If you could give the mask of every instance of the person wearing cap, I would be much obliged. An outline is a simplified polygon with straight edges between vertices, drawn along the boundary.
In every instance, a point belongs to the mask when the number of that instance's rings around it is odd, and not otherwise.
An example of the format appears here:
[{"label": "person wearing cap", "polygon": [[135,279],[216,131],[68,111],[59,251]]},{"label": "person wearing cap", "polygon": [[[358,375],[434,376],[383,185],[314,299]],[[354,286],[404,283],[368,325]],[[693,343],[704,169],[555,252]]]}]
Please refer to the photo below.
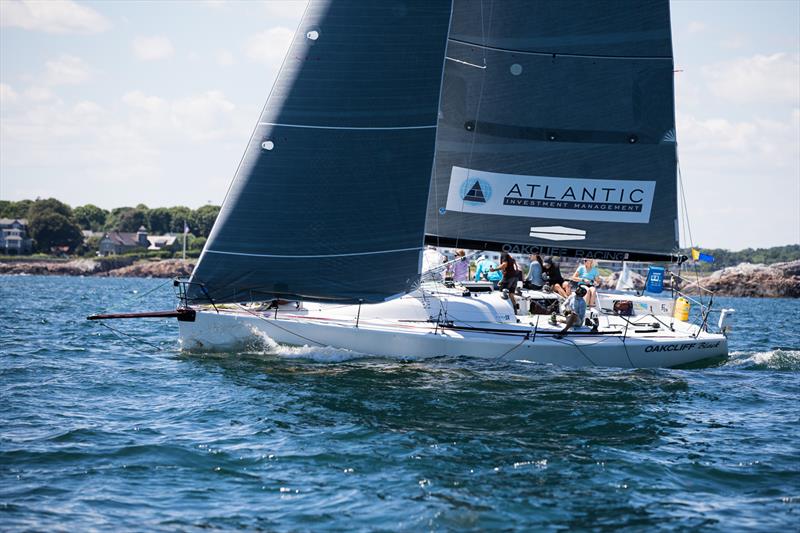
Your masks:
[{"label": "person wearing cap", "polygon": [[567,299],[564,304],[566,320],[565,327],[557,334],[553,336],[556,338],[562,338],[571,327],[579,326],[584,323],[586,311],[586,304],[584,297],[587,291],[584,287],[579,285],[571,295]]},{"label": "person wearing cap", "polygon": [[476,281],[487,280],[492,282],[494,289],[497,289],[499,283],[502,278],[501,272],[497,270],[497,265],[492,261],[488,259],[486,255],[481,255],[478,260],[474,279]]},{"label": "person wearing cap", "polygon": [[562,285],[564,283],[564,279],[560,271],[559,265],[550,257],[546,257],[543,262],[543,266],[542,275],[543,281],[551,287],[554,292],[565,298],[568,296]]}]

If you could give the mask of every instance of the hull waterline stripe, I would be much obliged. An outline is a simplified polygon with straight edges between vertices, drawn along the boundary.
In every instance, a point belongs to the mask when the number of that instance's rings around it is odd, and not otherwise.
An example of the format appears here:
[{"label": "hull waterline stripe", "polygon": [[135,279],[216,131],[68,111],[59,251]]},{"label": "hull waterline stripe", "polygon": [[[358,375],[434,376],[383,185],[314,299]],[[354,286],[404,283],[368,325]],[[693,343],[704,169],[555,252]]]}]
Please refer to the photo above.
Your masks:
[{"label": "hull waterline stripe", "polygon": [[412,126],[388,127],[359,127],[337,126],[327,126],[305,125],[265,122],[259,122],[259,125],[277,126],[286,127],[312,129],[341,130],[408,130],[429,129],[433,129],[437,127],[437,125]]},{"label": "hull waterline stripe", "polygon": [[242,256],[273,258],[318,258],[341,257],[361,256],[393,253],[413,251],[418,251],[422,250],[422,247],[415,247],[411,248],[364,252],[359,252],[339,254],[300,255],[259,254],[251,253],[216,251],[217,250],[206,249],[205,252],[218,254]]}]

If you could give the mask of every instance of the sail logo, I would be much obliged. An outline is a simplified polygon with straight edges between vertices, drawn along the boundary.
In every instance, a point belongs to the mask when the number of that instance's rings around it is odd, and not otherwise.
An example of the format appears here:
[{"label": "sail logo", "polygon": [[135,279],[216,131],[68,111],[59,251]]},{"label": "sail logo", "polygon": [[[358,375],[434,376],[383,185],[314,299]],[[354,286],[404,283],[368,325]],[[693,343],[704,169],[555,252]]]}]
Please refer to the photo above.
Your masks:
[{"label": "sail logo", "polygon": [[491,199],[492,193],[492,187],[487,181],[473,178],[468,178],[470,179],[464,180],[460,188],[460,193],[464,202],[479,204],[484,204]]},{"label": "sail logo", "polygon": [[[654,198],[656,181],[597,179],[507,174],[495,173],[453,166],[452,170],[446,208],[452,211],[481,214],[553,219],[633,223],[648,223]],[[498,191],[493,197],[491,190]]]}]

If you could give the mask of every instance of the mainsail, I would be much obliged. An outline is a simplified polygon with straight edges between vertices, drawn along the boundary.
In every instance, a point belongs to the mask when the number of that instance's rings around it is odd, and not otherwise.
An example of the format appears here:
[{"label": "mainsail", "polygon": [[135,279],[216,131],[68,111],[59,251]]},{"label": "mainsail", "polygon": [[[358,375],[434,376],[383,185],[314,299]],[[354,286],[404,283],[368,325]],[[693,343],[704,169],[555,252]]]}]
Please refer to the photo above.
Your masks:
[{"label": "mainsail", "polygon": [[439,122],[435,168],[427,210],[426,243],[522,253],[535,252],[619,259],[662,259],[677,248],[676,148],[673,88],[673,63],[668,0],[618,1],[577,0],[549,1],[508,0],[456,0],[449,36]]},{"label": "mainsail", "polygon": [[430,182],[446,39],[451,13],[451,0],[396,0],[382,2],[312,0],[309,4],[188,287],[189,299],[222,302],[262,300],[272,297],[376,301],[407,291],[418,275],[424,232],[425,211]]}]

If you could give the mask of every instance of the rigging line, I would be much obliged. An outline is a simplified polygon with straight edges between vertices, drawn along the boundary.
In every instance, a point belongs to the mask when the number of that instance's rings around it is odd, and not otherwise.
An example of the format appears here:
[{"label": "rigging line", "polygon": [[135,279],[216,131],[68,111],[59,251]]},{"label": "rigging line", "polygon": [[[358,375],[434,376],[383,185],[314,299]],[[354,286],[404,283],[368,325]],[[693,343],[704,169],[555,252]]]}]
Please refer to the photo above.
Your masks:
[{"label": "rigging line", "polygon": [[[687,202],[686,201],[685,189],[683,181],[680,163],[678,158],[677,165],[678,179],[681,197],[682,210],[686,228],[689,238],[689,245],[692,250],[694,247],[694,243],[691,228]],[[695,275],[695,284],[702,289],[699,283],[700,276],[697,262],[694,262],[693,267]],[[702,291],[699,296],[700,298],[701,305],[705,306],[705,304]]]},{"label": "rigging line", "polygon": [[211,253],[230,255],[272,258],[301,258],[299,259],[316,258],[345,257],[383,254],[413,251],[417,251],[423,249],[420,247],[411,247],[402,249],[347,253],[341,254],[298,255],[261,254],[238,252],[230,252],[207,249],[204,251]]},{"label": "rigging line", "polygon": [[251,311],[240,305],[241,309],[257,318],[266,322],[290,334],[308,341],[323,347],[327,345],[319,342],[299,334],[291,331],[287,328],[281,326],[274,320],[270,321],[264,317],[257,314]]},{"label": "rigging line", "polygon": [[123,332],[110,326],[103,321],[99,321],[98,324],[110,330],[116,334],[129,338],[138,342],[149,346],[160,353],[161,348],[147,341],[145,341],[137,337]]},{"label": "rigging line", "polygon": [[[170,278],[165,280],[165,281],[154,288],[140,295],[134,295],[130,296],[122,302],[123,305],[139,300],[161,288],[165,285],[174,281]],[[104,311],[108,310],[108,306],[106,306],[101,309]]]},{"label": "rigging line", "polygon": [[[474,154],[474,149],[477,135],[480,116],[480,111],[486,82],[487,68],[487,60],[486,46],[482,48],[483,57],[482,58],[484,67],[475,113],[474,125],[467,164],[467,180],[470,176],[470,171]],[[485,45],[488,41],[493,15],[493,2],[490,0],[490,9],[488,17],[488,30],[485,25],[484,20],[484,10],[483,6],[484,0],[480,0],[481,16],[481,39]],[[456,248],[464,228],[464,217],[459,217],[459,225],[456,234]],[[463,213],[465,202],[466,201],[462,196],[461,205],[461,212]]]},{"label": "rigging line", "polygon": [[586,355],[583,351],[575,342],[570,339],[564,337],[561,339],[551,338],[552,341],[563,344],[567,343],[573,345],[584,358],[589,361],[592,366],[598,366],[593,360]]},{"label": "rigging line", "polygon": [[521,346],[527,340],[529,340],[527,335],[526,336],[522,338],[522,339],[518,344],[514,346],[498,357],[493,360],[496,362],[498,361],[507,355]]},{"label": "rigging line", "polygon": [[355,130],[359,131],[382,130],[408,130],[431,129],[435,129],[437,125],[406,126],[386,127],[363,127],[341,126],[330,126],[308,125],[288,124],[284,123],[264,122],[258,122],[259,125],[278,126],[283,127],[312,129],[335,130]]},{"label": "rigging line", "polygon": [[[441,215],[439,212],[440,207],[438,186],[437,171],[438,125],[440,120],[439,116],[441,112],[442,100],[444,93],[444,80],[447,60],[443,58],[439,87],[439,96],[437,104],[437,128],[434,139],[434,146],[429,183],[429,198],[430,196],[430,190],[433,189],[434,199],[434,210],[435,208],[434,222],[436,230],[436,242],[438,248],[440,245],[440,234],[439,219]],[[447,31],[444,46],[444,54],[447,58],[447,49],[449,45],[448,41],[450,33],[454,8],[454,0],[451,0]],[[425,242],[425,230],[423,233],[423,246]],[[426,217],[426,222],[425,226],[427,226],[427,214]]]}]

